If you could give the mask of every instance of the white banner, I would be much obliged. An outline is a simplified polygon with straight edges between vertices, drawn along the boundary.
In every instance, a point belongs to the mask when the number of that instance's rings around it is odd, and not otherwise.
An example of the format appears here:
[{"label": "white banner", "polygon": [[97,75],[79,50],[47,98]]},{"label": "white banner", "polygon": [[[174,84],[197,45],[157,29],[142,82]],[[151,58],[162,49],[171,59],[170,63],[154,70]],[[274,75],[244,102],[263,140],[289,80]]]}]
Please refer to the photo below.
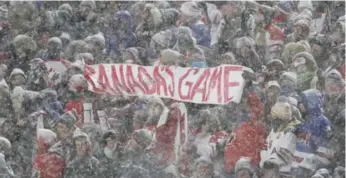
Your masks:
[{"label": "white banner", "polygon": [[84,74],[89,84],[89,90],[94,92],[129,95],[137,95],[156,96],[164,98],[169,98],[180,101],[187,102],[211,104],[226,104],[232,101],[237,103],[240,101],[245,81],[242,76],[242,72],[245,67],[237,65],[224,65],[212,68],[185,68],[173,66],[143,66],[131,64],[98,64],[96,65],[85,65]]}]

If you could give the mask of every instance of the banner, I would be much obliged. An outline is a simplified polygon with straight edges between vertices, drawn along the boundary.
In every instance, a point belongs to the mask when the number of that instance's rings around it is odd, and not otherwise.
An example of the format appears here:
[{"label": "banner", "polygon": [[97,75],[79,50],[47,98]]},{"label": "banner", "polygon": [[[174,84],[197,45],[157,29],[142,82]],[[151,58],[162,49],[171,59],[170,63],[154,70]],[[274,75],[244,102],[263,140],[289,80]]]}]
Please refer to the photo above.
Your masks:
[{"label": "banner", "polygon": [[180,101],[187,102],[211,104],[226,104],[232,101],[237,103],[240,101],[244,85],[244,80],[242,76],[242,72],[245,67],[237,65],[224,65],[212,68],[185,68],[174,66],[143,66],[131,64],[99,64],[95,65],[85,65],[84,70],[84,74],[88,82],[90,91],[101,93],[108,93],[116,95],[121,94],[126,95],[149,96],[157,96],[163,98],[169,98]]}]

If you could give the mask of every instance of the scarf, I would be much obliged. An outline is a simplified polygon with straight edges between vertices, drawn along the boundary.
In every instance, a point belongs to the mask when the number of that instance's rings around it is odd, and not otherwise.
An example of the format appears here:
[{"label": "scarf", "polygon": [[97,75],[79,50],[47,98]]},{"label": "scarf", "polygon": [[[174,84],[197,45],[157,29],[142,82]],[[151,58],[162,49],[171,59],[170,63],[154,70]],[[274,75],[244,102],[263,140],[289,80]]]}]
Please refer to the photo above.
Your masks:
[{"label": "scarf", "polygon": [[297,89],[302,91],[306,90],[310,88],[311,81],[316,74],[315,72],[307,72],[299,74],[297,76]]}]

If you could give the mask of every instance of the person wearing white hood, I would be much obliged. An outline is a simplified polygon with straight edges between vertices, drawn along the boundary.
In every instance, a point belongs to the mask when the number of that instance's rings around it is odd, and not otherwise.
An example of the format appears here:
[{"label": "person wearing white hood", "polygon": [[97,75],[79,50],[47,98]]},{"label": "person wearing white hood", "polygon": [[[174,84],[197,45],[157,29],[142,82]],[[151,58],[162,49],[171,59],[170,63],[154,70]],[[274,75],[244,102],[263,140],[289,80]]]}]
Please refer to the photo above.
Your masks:
[{"label": "person wearing white hood", "polygon": [[95,62],[98,63],[102,62],[105,58],[104,53],[105,55],[105,39],[104,35],[100,32],[92,36],[88,36],[84,41],[87,43],[85,47],[86,52],[87,52],[91,53],[94,57],[95,58]]},{"label": "person wearing white hood", "polygon": [[236,177],[234,178],[258,178],[258,175],[257,177],[256,173],[251,164],[251,160],[250,159],[246,157],[241,157],[236,163],[235,167],[235,171]]},{"label": "person wearing white hood", "polygon": [[0,137],[0,177],[5,178],[14,178],[15,176],[13,171],[11,167],[6,160],[6,158],[10,152],[11,150],[11,144],[9,140],[4,137]]}]

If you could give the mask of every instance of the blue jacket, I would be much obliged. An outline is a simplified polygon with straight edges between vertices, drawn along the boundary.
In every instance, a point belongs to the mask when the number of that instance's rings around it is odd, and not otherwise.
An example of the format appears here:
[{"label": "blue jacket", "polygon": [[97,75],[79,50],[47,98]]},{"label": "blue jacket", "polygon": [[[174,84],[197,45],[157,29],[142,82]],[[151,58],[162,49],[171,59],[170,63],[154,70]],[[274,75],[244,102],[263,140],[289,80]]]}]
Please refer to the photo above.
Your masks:
[{"label": "blue jacket", "polygon": [[[298,139],[296,146],[296,155],[299,153],[303,153],[300,155],[311,154],[316,154],[321,153],[327,155],[334,154],[329,143],[329,139],[331,135],[331,125],[329,119],[323,115],[323,103],[324,101],[322,93],[320,91],[313,89],[308,89],[310,90],[303,91],[298,105],[304,105],[305,109],[305,115],[304,122],[299,126],[298,131],[298,135],[303,136]],[[326,165],[329,164],[329,156],[320,156],[327,161],[322,161],[320,164]]]},{"label": "blue jacket", "polygon": [[197,39],[196,40],[197,44],[202,46],[209,47],[210,47],[211,43],[211,39],[210,32],[208,28],[205,24],[199,24],[195,23],[195,24],[190,25],[190,28],[192,32],[193,37]]},{"label": "blue jacket", "polygon": [[119,25],[120,23],[124,23],[128,25],[122,29],[119,29],[123,31],[123,34],[120,34],[118,30],[113,34],[110,35],[106,40],[106,44],[107,54],[109,55],[112,53],[116,53],[114,54],[119,55],[121,54],[119,46],[120,47],[121,46],[125,49],[130,47],[134,47],[136,45],[137,39],[133,29],[133,23],[132,18],[129,12],[127,11],[120,11],[115,14],[115,19],[117,20],[116,25]]}]

